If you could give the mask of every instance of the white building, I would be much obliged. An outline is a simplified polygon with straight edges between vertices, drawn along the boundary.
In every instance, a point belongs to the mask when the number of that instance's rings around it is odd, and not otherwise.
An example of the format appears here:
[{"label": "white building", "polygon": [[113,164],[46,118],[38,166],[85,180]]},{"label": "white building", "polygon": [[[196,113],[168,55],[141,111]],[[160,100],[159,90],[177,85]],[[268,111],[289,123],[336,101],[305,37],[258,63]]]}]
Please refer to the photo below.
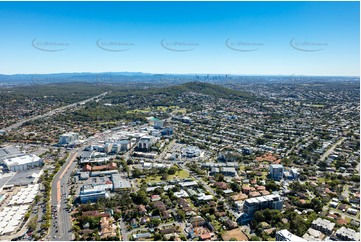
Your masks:
[{"label": "white building", "polygon": [[283,206],[283,201],[279,195],[276,195],[273,194],[269,195],[247,199],[244,203],[243,208],[244,213],[248,215],[249,216],[253,216],[253,214],[257,211],[262,210],[267,208],[281,210]]},{"label": "white building", "polygon": [[198,147],[194,146],[190,146],[182,150],[182,156],[190,158],[196,157],[200,156],[201,151],[200,150]]},{"label": "white building", "polygon": [[30,169],[41,166],[43,162],[41,158],[35,155],[23,155],[21,156],[11,157],[3,159],[3,161],[1,162],[8,170],[16,172],[19,171],[29,170]]},{"label": "white building", "polygon": [[78,140],[79,139],[79,135],[78,133],[70,132],[68,133],[66,133],[60,136],[59,140],[59,144],[62,145],[71,144]]},{"label": "white building", "polygon": [[276,241],[306,241],[306,240],[289,232],[289,231],[285,229],[283,230],[277,231],[276,234]]},{"label": "white building", "polygon": [[355,241],[360,241],[360,234],[355,231],[354,230],[343,227],[342,227],[336,231],[336,235],[340,240]]},{"label": "white building", "polygon": [[312,228],[322,232],[326,234],[331,234],[333,229],[334,229],[335,225],[336,224],[325,219],[319,218],[318,218],[312,222],[311,226]]}]

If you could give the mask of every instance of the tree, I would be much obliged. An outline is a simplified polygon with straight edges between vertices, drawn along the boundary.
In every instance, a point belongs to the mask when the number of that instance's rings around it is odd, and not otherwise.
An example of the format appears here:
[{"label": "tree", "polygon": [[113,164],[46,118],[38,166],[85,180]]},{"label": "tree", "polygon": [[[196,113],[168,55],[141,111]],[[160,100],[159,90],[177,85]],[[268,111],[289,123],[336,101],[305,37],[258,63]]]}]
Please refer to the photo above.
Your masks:
[{"label": "tree", "polygon": [[314,211],[318,212],[322,211],[323,205],[323,203],[317,198],[313,198],[311,201],[312,209],[313,207]]},{"label": "tree", "polygon": [[155,233],[154,236],[154,240],[157,241],[162,241],[163,239],[163,238],[162,234],[158,233]]},{"label": "tree", "polygon": [[36,229],[37,223],[37,217],[34,217],[30,219],[28,225],[28,227],[30,231],[34,231]]},{"label": "tree", "polygon": [[231,189],[235,192],[240,192],[241,190],[241,188],[239,184],[235,182],[234,182],[230,184]]},{"label": "tree", "polygon": [[326,169],[327,165],[327,162],[323,161],[320,161],[318,164],[318,165],[322,170]]},{"label": "tree", "polygon": [[265,184],[267,185],[265,185],[267,190],[277,191],[279,188],[279,186],[274,182],[276,181],[270,181]]},{"label": "tree", "polygon": [[141,190],[139,190],[137,194],[133,193],[131,195],[132,198],[134,203],[137,204],[146,204],[150,201],[149,200],[146,193],[142,188]]},{"label": "tree", "polygon": [[187,239],[185,235],[183,234],[182,233],[179,237],[182,241],[186,241]]},{"label": "tree", "polygon": [[168,178],[168,174],[167,173],[163,173],[161,179],[163,180],[167,180]]},{"label": "tree", "polygon": [[184,220],[186,216],[185,212],[183,210],[179,209],[177,210],[177,214],[181,221],[185,221]]},{"label": "tree", "polygon": [[161,224],[161,220],[156,218],[152,218],[150,221],[150,225],[151,223],[152,227],[156,227],[159,226],[160,222]]},{"label": "tree", "polygon": [[224,181],[224,175],[222,174],[217,174],[216,177],[216,179],[220,182]]},{"label": "tree", "polygon": [[142,175],[142,173],[139,169],[135,168],[132,170],[132,174],[134,178],[137,178]]},{"label": "tree", "polygon": [[170,175],[174,175],[178,170],[179,169],[175,166],[173,166],[169,168],[168,173]]},{"label": "tree", "polygon": [[260,240],[262,239],[257,236],[252,236],[250,240],[251,241],[262,241]]},{"label": "tree", "polygon": [[265,221],[266,219],[262,211],[257,211],[256,213],[255,211],[254,218],[258,223],[261,222]]},{"label": "tree", "polygon": [[256,143],[258,145],[264,145],[266,142],[266,140],[262,138],[257,138]]}]

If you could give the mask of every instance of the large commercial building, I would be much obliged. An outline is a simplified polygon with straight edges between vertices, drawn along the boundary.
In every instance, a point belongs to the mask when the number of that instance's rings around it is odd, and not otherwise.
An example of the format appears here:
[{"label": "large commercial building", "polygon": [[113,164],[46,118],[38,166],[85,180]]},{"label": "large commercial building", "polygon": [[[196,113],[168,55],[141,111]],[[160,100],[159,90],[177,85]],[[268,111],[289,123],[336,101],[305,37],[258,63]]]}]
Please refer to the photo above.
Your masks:
[{"label": "large commercial building", "polygon": [[131,185],[129,181],[121,177],[120,174],[112,174],[111,177],[111,179],[113,183],[113,190],[115,191],[119,191],[129,189],[131,188]]},{"label": "large commercial building", "polygon": [[142,137],[141,137],[138,143],[138,149],[147,150],[149,150],[154,143],[154,137],[150,136],[144,136]]},{"label": "large commercial building", "polygon": [[262,210],[267,208],[281,210],[283,206],[283,201],[279,195],[275,195],[271,194],[271,195],[262,196],[260,197],[252,198],[245,200],[243,207],[243,212],[249,216],[253,216],[253,214],[257,211]]},{"label": "large commercial building", "polygon": [[68,133],[66,133],[60,136],[59,140],[59,144],[62,145],[72,144],[73,143],[79,139],[79,135],[78,133],[70,132]]},{"label": "large commercial building", "polygon": [[306,240],[300,237],[289,232],[289,231],[285,229],[283,230],[277,231],[276,234],[276,241],[306,241]]},{"label": "large commercial building", "polygon": [[0,148],[0,162],[5,159],[11,157],[21,156],[24,155],[18,148],[11,146],[6,146],[8,147],[4,147]]},{"label": "large commercial building", "polygon": [[182,150],[182,156],[185,157],[191,158],[200,156],[201,151],[200,150],[198,147],[194,146],[190,146]]},{"label": "large commercial building", "polygon": [[[107,185],[85,185],[81,188],[80,195],[80,202],[83,203],[91,202],[95,202],[100,198],[107,198],[109,197],[109,193],[106,191],[109,190],[109,186]],[[111,187],[112,189],[112,184]]]},{"label": "large commercial building", "polygon": [[41,166],[43,162],[41,158],[35,155],[20,155],[22,156],[18,156],[6,158],[1,161],[1,164],[5,166],[9,171],[13,171],[15,172],[28,170],[37,167]]},{"label": "large commercial building", "polygon": [[282,179],[283,175],[283,165],[276,164],[272,164],[269,166],[270,172],[270,176],[273,180],[277,180],[278,181]]}]

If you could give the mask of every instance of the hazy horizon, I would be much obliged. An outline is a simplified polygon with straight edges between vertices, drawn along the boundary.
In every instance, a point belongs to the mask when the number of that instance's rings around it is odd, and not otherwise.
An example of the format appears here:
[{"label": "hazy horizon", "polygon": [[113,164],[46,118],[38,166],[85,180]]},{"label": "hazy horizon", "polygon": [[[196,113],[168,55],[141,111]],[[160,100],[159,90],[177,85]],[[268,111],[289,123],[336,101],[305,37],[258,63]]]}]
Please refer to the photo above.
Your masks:
[{"label": "hazy horizon", "polygon": [[360,78],[360,76],[352,75],[314,75],[292,74],[241,74],[219,73],[156,73],[146,72],[136,71],[132,72],[124,71],[113,71],[109,72],[106,71],[102,72],[65,72],[43,73],[20,73],[8,74],[0,73],[0,75],[6,76],[27,75],[52,75],[73,74],[120,74],[118,75],[126,74],[130,75],[134,74],[143,75],[185,75],[205,76],[210,75],[215,76],[219,75],[226,76],[226,75],[231,76],[266,76],[285,77],[289,76],[306,77],[356,77]]}]

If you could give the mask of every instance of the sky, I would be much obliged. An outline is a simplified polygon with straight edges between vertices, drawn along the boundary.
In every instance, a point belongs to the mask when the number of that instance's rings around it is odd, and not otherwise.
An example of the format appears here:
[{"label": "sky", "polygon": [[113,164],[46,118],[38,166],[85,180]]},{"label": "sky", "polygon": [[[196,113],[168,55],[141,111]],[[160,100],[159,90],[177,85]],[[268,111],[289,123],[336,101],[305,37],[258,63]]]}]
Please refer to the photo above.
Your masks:
[{"label": "sky", "polygon": [[349,76],[360,76],[360,2],[0,2],[0,74],[32,74],[78,72],[135,72],[187,74],[288,75]]}]

